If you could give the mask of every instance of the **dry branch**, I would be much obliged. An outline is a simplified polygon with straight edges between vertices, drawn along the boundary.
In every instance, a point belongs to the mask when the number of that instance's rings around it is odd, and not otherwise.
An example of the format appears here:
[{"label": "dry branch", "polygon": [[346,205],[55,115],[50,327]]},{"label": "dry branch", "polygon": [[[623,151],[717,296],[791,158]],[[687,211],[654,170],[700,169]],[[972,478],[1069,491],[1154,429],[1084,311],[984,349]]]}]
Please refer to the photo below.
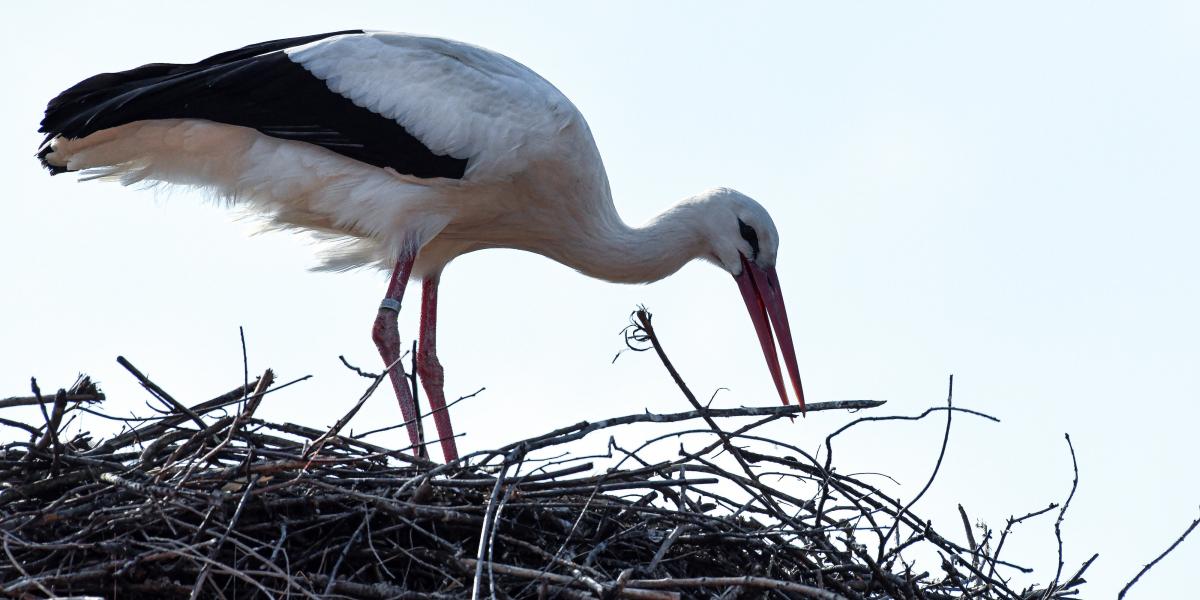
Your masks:
[{"label": "dry branch", "polygon": [[1160,561],[1182,543],[1200,523],[1200,518],[1196,518],[1185,530],[1168,548],[1150,562],[1143,566],[1132,580],[1129,581],[1120,591],[1118,595],[1118,600],[1123,599],[1130,588],[1139,581],[1141,577]]}]

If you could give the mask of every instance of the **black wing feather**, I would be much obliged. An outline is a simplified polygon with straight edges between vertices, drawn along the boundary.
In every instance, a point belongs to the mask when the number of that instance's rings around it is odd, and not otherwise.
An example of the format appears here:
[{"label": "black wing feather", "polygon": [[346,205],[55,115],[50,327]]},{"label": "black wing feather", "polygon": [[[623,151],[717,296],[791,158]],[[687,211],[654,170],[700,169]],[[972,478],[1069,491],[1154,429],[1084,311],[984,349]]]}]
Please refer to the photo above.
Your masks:
[{"label": "black wing feather", "polygon": [[39,131],[48,134],[37,156],[53,174],[64,170],[46,163],[50,140],[56,137],[79,138],[104,129],[146,119],[195,118],[254,128],[268,136],[314,144],[367,164],[418,177],[463,178],[468,160],[434,153],[397,122],[359,106],[330,90],[326,84],[286,56],[283,50],[331,36],[361,31],[343,31],[265,42],[218,54],[194,64],[151,63],[125,72],[98,74],[73,86],[49,102]]}]

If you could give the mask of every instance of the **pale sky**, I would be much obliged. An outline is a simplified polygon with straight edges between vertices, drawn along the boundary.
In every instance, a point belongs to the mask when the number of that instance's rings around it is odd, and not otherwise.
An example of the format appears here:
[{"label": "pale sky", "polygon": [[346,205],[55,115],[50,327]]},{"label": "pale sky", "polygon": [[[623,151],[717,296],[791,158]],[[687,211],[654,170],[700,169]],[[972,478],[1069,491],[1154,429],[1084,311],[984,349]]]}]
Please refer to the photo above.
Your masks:
[{"label": "pale sky", "polygon": [[[162,194],[46,175],[33,157],[44,102],[86,76],[156,62],[189,62],[252,42],[347,28],[397,30],[455,38],[498,50],[533,68],[565,92],[586,115],[604,156],[618,208],[630,223],[641,223],[682,197],[716,186],[737,187],[770,209],[781,234],[780,271],[809,400],[876,398],[890,401],[878,414],[913,414],[943,402],[947,374],[955,373],[957,404],[996,415],[1002,424],[958,418],[939,480],[914,509],[958,535],[956,504],[1000,530],[1006,519],[1066,498],[1072,475],[1063,432],[1073,435],[1081,481],[1063,529],[1068,570],[1097,551],[1084,597],[1110,597],[1200,513],[1200,486],[1196,474],[1200,347],[1200,235],[1200,81],[1200,7],[1183,1],[1127,3],[854,3],[822,4],[608,3],[584,9],[575,3],[120,3],[34,3],[7,6],[0,28],[5,93],[0,94],[0,158],[6,182],[0,243],[0,396],[25,394],[32,374],[48,389],[68,384],[80,370],[102,382],[113,410],[138,410],[147,396],[113,360],[121,353],[187,403],[205,400],[237,385],[243,376],[237,326],[246,327],[252,373],[271,366],[285,379],[312,373],[314,379],[265,403],[264,416],[327,426],[356,399],[365,382],[341,367],[337,355],[377,370],[369,329],[386,282],[381,272],[310,273],[314,255],[304,238],[282,234],[248,237],[253,225],[185,190]],[[748,317],[729,275],[701,262],[648,287],[593,281],[535,255],[489,250],[454,261],[443,276],[438,343],[450,399],[487,387],[451,413],[464,451],[502,444],[576,421],[649,410],[680,411],[686,404],[652,355],[628,353],[612,364],[630,310],[645,303],[674,361],[697,394],[729,406],[777,403]],[[881,471],[900,479],[903,499],[919,491],[937,455],[942,422],[865,427],[841,442],[842,471]],[[1129,598],[1169,598],[1188,585],[1200,555],[1200,539],[1191,539],[1136,586]],[[1050,579],[1056,562],[1051,516],[1018,529],[1004,554]],[[771,430],[772,435],[815,449],[827,432],[853,417],[826,413]],[[394,399],[381,393],[366,407],[358,428],[399,419]],[[405,343],[416,333],[416,303],[408,302],[400,320]]]}]

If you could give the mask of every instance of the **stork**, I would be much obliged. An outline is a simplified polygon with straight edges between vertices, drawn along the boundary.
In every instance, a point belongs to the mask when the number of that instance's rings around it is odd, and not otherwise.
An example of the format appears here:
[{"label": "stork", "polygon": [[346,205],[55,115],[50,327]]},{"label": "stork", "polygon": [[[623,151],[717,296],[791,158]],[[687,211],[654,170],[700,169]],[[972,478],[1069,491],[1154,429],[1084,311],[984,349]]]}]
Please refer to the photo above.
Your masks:
[{"label": "stork", "polygon": [[373,265],[392,271],[373,325],[373,339],[386,366],[415,450],[422,453],[417,410],[401,364],[397,315],[409,280],[422,280],[421,314],[415,368],[425,390],[447,462],[459,456],[443,393],[443,372],[435,345],[438,286],[443,268],[458,255],[486,248],[513,248],[541,254],[592,277],[623,283],[652,282],[668,276],[693,259],[706,260],[732,274],[746,304],[780,400],[788,402],[775,336],[799,406],[804,402],[793,342],[775,267],[780,237],[770,216],[758,202],[730,188],[714,189],[681,201],[639,228],[625,224],[615,209],[603,163],[586,121],[569,99],[532,70],[501,54],[457,41],[397,33],[341,31],[253,44],[190,64],[149,64],[122,72],[99,74],[74,85],[49,102],[40,131],[46,135],[37,155],[50,173],[80,172],[83,177],[192,186],[260,213],[274,227],[307,229],[340,242],[323,256],[322,268],[340,270]]}]

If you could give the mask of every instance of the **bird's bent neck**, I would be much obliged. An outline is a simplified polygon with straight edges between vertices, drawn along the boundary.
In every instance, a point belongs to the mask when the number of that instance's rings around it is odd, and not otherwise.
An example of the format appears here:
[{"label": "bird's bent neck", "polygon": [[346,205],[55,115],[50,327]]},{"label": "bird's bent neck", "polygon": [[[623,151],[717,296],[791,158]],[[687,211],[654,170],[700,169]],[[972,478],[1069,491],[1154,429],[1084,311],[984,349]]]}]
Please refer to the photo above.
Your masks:
[{"label": "bird's bent neck", "polygon": [[701,232],[700,206],[685,201],[660,214],[641,227],[633,227],[626,224],[613,212],[594,224],[595,227],[573,245],[570,253],[557,259],[589,276],[620,283],[644,283],[659,280],[674,273],[688,262],[705,254],[704,237]]}]

